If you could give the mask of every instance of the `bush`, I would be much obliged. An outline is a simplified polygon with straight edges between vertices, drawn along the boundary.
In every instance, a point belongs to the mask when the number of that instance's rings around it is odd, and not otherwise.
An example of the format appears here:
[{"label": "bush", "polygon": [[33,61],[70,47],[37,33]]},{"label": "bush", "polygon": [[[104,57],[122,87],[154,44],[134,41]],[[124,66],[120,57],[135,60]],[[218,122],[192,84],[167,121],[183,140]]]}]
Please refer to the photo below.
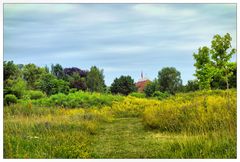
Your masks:
[{"label": "bush", "polygon": [[128,95],[131,96],[139,98],[145,98],[147,96],[143,93],[141,93],[133,92]]},{"label": "bush", "polygon": [[4,100],[4,104],[7,105],[13,104],[17,103],[17,97],[15,95],[11,94],[7,94],[6,96],[5,94]]},{"label": "bush", "polygon": [[152,97],[156,97],[157,99],[162,100],[170,96],[171,95],[167,92],[165,92],[155,91],[152,96]]},{"label": "bush", "polygon": [[27,91],[26,95],[27,93],[27,97],[29,97],[29,99],[33,99],[34,100],[46,97],[46,96],[42,91],[34,90],[31,90]]},{"label": "bush", "polygon": [[83,108],[94,107],[111,106],[113,101],[119,101],[123,99],[123,97],[122,96],[112,95],[107,94],[93,93],[79,91],[74,93],[69,93],[68,95],[61,93],[56,94],[51,96],[48,98],[44,98],[33,101],[34,104],[41,106],[57,106],[69,108]]}]

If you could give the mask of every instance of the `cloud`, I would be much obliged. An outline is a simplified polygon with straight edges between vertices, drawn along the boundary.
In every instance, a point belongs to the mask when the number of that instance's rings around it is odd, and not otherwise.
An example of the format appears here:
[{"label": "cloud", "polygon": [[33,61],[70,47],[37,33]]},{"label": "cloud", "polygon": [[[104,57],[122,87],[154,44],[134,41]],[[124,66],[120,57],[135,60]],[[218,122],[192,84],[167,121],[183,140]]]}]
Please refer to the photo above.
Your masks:
[{"label": "cloud", "polygon": [[166,66],[174,66],[182,72],[184,83],[193,78],[194,69],[193,65],[194,61],[192,57],[193,52],[197,52],[198,47],[203,46],[210,46],[212,37],[216,34],[221,34],[230,33],[233,38],[232,45],[236,48],[236,4],[4,4],[4,60],[13,60],[18,63],[26,63],[30,62],[40,65],[49,65],[52,63],[61,63],[64,67],[75,66],[85,69],[95,65],[105,69],[105,73],[106,81],[108,85],[112,82],[114,78],[124,74],[132,75],[136,81],[141,71],[148,73],[149,77],[153,79],[157,76],[157,71]]}]

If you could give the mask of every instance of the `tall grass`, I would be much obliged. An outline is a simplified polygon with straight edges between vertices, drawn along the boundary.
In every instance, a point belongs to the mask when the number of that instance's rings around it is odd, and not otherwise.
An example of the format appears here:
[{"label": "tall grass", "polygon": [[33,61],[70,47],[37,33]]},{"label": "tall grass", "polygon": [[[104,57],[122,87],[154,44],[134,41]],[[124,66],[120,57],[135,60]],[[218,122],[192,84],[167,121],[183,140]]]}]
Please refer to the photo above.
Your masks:
[{"label": "tall grass", "polygon": [[[151,106],[145,109],[143,115],[143,121],[146,126],[153,129],[157,129],[162,131],[175,132],[184,131],[194,133],[205,132],[219,130],[224,130],[235,131],[236,127],[236,116],[237,118],[236,91],[228,91],[230,98],[228,103],[226,92],[224,91],[215,91],[207,92],[207,94],[203,94],[202,92],[186,94],[180,94],[174,97],[165,100],[161,102],[160,106]],[[228,109],[228,104],[230,106]]]},{"label": "tall grass", "polygon": [[[224,90],[206,91],[202,91],[190,93],[184,93],[169,97],[163,100],[149,99],[130,96],[125,97],[105,94],[77,92],[68,95],[60,94],[55,95],[45,98],[34,100],[23,100],[18,103],[4,107],[4,158],[87,158],[98,157],[96,149],[93,154],[93,139],[101,140],[110,136],[113,141],[120,140],[124,140],[118,137],[124,137],[125,142],[127,149],[119,148],[122,153],[128,149],[142,152],[144,154],[125,154],[131,157],[176,158],[236,158],[236,142],[237,136],[236,132],[237,106],[236,90],[222,91]],[[163,137],[159,140],[154,138],[149,138],[149,134],[158,135],[159,133],[162,135],[166,134],[170,137],[168,141]],[[102,134],[103,124],[109,130],[109,134],[104,134],[104,138]],[[125,121],[121,124],[121,128],[116,128],[117,122]],[[136,145],[133,147],[130,143],[137,138]],[[129,134],[121,136],[118,131],[126,132]],[[122,156],[114,153],[114,157],[118,157]],[[98,148],[107,150],[107,148],[99,147]],[[113,142],[111,147],[116,147]],[[141,150],[149,148],[152,150]],[[106,155],[102,157],[110,157]]]}]

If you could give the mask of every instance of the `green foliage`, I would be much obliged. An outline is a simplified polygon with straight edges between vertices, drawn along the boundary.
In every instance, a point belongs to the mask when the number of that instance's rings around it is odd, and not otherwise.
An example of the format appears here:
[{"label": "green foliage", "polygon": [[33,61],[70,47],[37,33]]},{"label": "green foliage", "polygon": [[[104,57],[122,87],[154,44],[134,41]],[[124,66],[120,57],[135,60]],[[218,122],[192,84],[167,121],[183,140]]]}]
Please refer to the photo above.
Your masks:
[{"label": "green foliage", "polygon": [[232,55],[236,53],[236,49],[231,49],[231,41],[232,39],[229,33],[228,33],[222,37],[219,35],[218,34],[214,36],[212,41],[211,43],[211,47],[212,49],[210,50],[212,61],[213,59],[213,64],[218,70],[216,75],[223,79],[227,85],[226,86],[227,90],[229,87],[229,77],[233,76],[228,65],[229,62],[232,57]]},{"label": "green foliage", "polygon": [[59,64],[53,65],[52,63],[51,68],[51,73],[59,79],[64,79],[64,72],[62,66]]},{"label": "green foliage", "polygon": [[103,70],[99,70],[96,66],[92,66],[90,70],[88,74],[87,73],[87,78],[86,80],[88,88],[91,92],[95,91],[96,92],[104,92],[106,85],[105,87],[104,79]]},{"label": "green foliage", "polygon": [[211,89],[210,84],[212,80],[212,78],[216,72],[217,68],[216,70],[211,64],[209,51],[210,51],[208,47],[204,46],[206,47],[200,48],[198,49],[198,53],[196,54],[195,52],[193,55],[196,62],[194,65],[196,67],[196,71],[195,76],[198,78],[199,84],[200,89]]},{"label": "green foliage", "polygon": [[120,78],[116,78],[112,84],[111,85],[110,89],[111,93],[116,94],[120,94],[127,95],[132,92],[135,92],[137,90],[135,84],[134,85],[134,80],[129,76],[121,76]]},{"label": "green foliage", "polygon": [[36,86],[37,81],[39,80],[42,75],[46,73],[45,69],[43,68],[38,67],[34,64],[28,64],[24,66],[23,69],[23,78],[26,80],[28,88],[30,89],[34,89],[38,88]]},{"label": "green foliage", "polygon": [[165,92],[155,91],[152,96],[152,97],[156,97],[158,100],[162,100],[169,97],[171,95],[167,92]]},{"label": "green foliage", "polygon": [[75,72],[70,76],[68,76],[68,80],[70,83],[70,87],[72,88],[76,88],[78,90],[83,90],[83,91],[87,90],[87,86],[86,79],[85,77],[82,77],[78,74],[80,73]]},{"label": "green foliage", "polygon": [[128,95],[130,96],[140,98],[145,98],[147,96],[143,93],[133,92]]},{"label": "green foliage", "polygon": [[43,98],[47,96],[41,91],[37,90],[28,90],[26,93],[25,97],[30,99],[34,99],[32,100]]},{"label": "green foliage", "polygon": [[196,62],[194,65],[196,67],[196,71],[195,76],[198,78],[200,89],[210,89],[211,87],[216,88],[222,88],[224,85],[224,81],[226,85],[227,90],[229,87],[229,79],[233,74],[232,70],[233,71],[234,71],[229,64],[230,58],[231,60],[232,55],[236,53],[236,49],[231,49],[231,42],[232,38],[228,32],[226,35],[222,37],[219,35],[215,35],[211,43],[211,50],[207,47],[199,48],[198,53],[193,55]]},{"label": "green foliage", "polygon": [[18,78],[21,74],[20,70],[17,65],[15,65],[13,61],[4,61],[3,64],[4,80],[5,81],[9,79],[14,79]]},{"label": "green foliage", "polygon": [[4,90],[4,95],[9,94],[13,94],[18,98],[20,98],[18,99],[22,98],[25,92],[27,87],[26,83],[23,79],[19,78],[15,79],[8,79],[5,81]]},{"label": "green foliage", "polygon": [[58,79],[54,76],[52,74],[46,73],[41,76],[41,78],[37,84],[36,84],[38,88],[44,92],[48,95],[50,95],[58,93],[67,93],[69,90],[69,83],[63,80],[59,79]]},{"label": "green foliage", "polygon": [[186,86],[185,87],[186,92],[193,92],[199,90],[199,84],[197,80],[189,80]]},{"label": "green foliage", "polygon": [[122,100],[122,97],[120,96],[114,96],[106,94],[92,93],[84,92],[78,91],[80,92],[70,93],[68,95],[60,93],[53,95],[48,98],[38,99],[40,100],[33,101],[33,105],[34,104],[41,106],[54,106],[72,108],[81,108],[96,107],[100,107],[105,105],[107,106],[111,106],[113,102],[114,101],[118,101]]},{"label": "green foliage", "polygon": [[144,93],[145,93],[147,97],[152,97],[153,93],[158,90],[159,90],[159,87],[157,79],[156,78],[153,82],[149,82],[144,88]]},{"label": "green foliage", "polygon": [[175,69],[177,68],[171,67],[165,67],[167,68],[162,68],[162,70],[158,72],[158,80],[160,87],[160,91],[165,92],[165,91],[172,94],[175,94],[180,87],[181,87],[182,83],[181,76],[180,72]]},{"label": "green foliage", "polygon": [[4,101],[4,105],[8,105],[17,103],[17,97],[15,95],[11,94],[7,94],[6,96],[5,94]]}]

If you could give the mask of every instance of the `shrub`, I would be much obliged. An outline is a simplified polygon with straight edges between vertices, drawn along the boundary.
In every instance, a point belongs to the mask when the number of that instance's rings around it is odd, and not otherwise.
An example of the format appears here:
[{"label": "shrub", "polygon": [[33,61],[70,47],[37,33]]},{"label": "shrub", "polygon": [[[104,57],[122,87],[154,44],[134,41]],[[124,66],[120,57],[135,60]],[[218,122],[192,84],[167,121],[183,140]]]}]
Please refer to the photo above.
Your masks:
[{"label": "shrub", "polygon": [[4,104],[7,105],[13,104],[17,103],[17,97],[15,95],[11,94],[7,94],[6,96],[5,94],[4,100]]},{"label": "shrub", "polygon": [[145,98],[147,96],[143,93],[141,93],[133,92],[128,95],[131,96],[138,98]]},{"label": "shrub", "polygon": [[56,94],[51,96],[48,98],[44,98],[33,101],[34,104],[41,106],[57,106],[71,108],[80,108],[97,107],[108,106],[112,105],[113,101],[120,101],[124,97],[115,95],[115,96],[107,94],[93,93],[79,91],[74,93],[69,93],[68,95],[61,93]]},{"label": "shrub", "polygon": [[35,90],[29,90],[28,92],[27,90],[27,96],[31,99],[35,99],[33,100],[43,98],[47,96],[41,91]]},{"label": "shrub", "polygon": [[167,92],[165,92],[155,91],[152,96],[153,97],[155,97],[160,100],[164,99],[170,96],[171,95]]}]

